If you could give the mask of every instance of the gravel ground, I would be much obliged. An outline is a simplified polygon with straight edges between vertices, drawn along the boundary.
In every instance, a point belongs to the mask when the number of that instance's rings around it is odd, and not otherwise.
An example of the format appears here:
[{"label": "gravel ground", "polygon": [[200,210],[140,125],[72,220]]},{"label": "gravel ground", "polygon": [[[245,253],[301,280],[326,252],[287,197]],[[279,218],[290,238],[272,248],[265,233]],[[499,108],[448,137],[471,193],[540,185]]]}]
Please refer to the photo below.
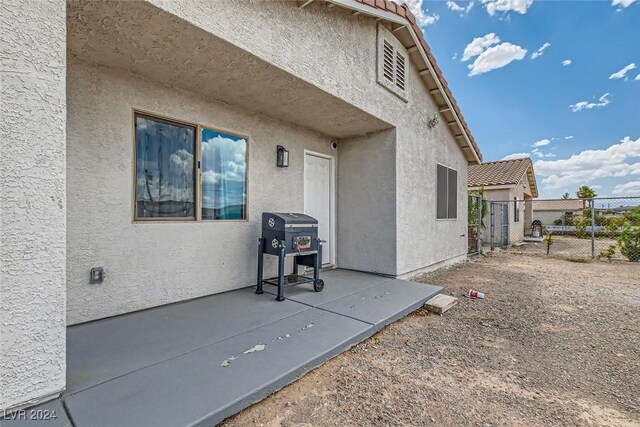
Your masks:
[{"label": "gravel ground", "polygon": [[[592,252],[591,242],[591,238],[581,239],[571,236],[566,236],[554,235],[549,257],[581,259],[590,260]],[[512,252],[518,252],[528,254],[535,254],[547,257],[546,252],[546,244],[543,242],[526,242],[521,246],[515,247],[509,250]],[[595,240],[595,251],[596,257],[610,246],[618,244],[615,239],[598,236]],[[619,260],[626,260],[617,249],[613,258]]]},{"label": "gravel ground", "polygon": [[226,426],[264,425],[271,426],[346,425],[520,426],[640,426],[640,265],[626,262],[578,264],[566,261],[503,252],[492,256],[476,258],[471,262],[415,279],[445,287],[447,293],[460,296],[472,287],[486,293],[485,300],[470,300],[461,296],[458,305],[443,316],[431,315],[422,309],[393,324],[374,336],[328,362],[287,387],[224,422]]}]

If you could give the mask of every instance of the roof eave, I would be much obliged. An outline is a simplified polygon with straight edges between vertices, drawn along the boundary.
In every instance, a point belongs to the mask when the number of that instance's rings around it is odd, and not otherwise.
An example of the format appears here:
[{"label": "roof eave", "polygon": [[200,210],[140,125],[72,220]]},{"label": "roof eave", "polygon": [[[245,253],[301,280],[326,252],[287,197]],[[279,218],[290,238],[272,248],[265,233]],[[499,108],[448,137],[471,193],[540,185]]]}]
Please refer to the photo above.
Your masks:
[{"label": "roof eave", "polygon": [[[481,164],[483,160],[481,154],[472,141],[472,137],[463,124],[463,120],[458,111],[457,104],[452,98],[449,91],[445,89],[435,69],[435,65],[430,58],[430,53],[426,51],[422,43],[423,36],[416,33],[411,22],[407,16],[403,17],[391,11],[380,9],[370,5],[359,2],[355,0],[326,0],[327,3],[331,3],[364,15],[370,16],[379,20],[384,20],[389,22],[398,26],[395,30],[402,31],[407,31],[411,38],[414,44],[405,48],[414,50],[419,52],[429,74],[436,86],[437,91],[444,100],[446,105],[438,105],[439,115],[445,111],[450,112],[456,122],[450,127],[454,127],[457,132],[453,134],[454,138],[463,137],[465,144],[457,143],[464,152],[470,151],[473,159],[468,159],[469,163],[474,164],[474,163]],[[429,93],[432,97],[436,93]]]}]

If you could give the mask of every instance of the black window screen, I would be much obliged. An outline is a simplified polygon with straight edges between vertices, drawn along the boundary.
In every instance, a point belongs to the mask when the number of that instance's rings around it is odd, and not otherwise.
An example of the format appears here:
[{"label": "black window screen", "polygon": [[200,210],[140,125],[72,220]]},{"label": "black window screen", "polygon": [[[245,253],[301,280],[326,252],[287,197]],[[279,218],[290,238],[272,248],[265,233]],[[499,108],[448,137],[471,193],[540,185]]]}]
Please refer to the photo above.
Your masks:
[{"label": "black window screen", "polygon": [[441,165],[437,165],[437,184],[436,193],[437,219],[446,219],[447,217],[448,204],[447,201],[447,195],[448,179],[447,168]]},{"label": "black window screen", "polygon": [[457,218],[457,171],[446,167],[442,165],[437,165],[437,180],[436,197],[437,219],[453,219]]},{"label": "black window screen", "polygon": [[448,197],[448,218],[452,219],[457,218],[457,171],[452,169],[448,169],[448,189],[447,193]]}]

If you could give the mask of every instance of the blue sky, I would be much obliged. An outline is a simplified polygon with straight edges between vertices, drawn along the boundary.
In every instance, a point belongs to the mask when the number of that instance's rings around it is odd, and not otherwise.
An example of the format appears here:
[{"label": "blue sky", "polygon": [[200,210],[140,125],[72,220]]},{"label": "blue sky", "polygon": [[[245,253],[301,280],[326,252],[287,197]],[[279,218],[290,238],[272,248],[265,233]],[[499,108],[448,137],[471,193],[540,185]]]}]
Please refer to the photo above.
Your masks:
[{"label": "blue sky", "polygon": [[487,161],[503,159],[507,156],[530,156],[534,161],[541,198],[558,198],[566,191],[573,195],[581,184],[594,186],[599,196],[640,196],[640,0],[575,1],[506,0],[446,1],[408,0],[409,4],[421,23],[427,40]]}]

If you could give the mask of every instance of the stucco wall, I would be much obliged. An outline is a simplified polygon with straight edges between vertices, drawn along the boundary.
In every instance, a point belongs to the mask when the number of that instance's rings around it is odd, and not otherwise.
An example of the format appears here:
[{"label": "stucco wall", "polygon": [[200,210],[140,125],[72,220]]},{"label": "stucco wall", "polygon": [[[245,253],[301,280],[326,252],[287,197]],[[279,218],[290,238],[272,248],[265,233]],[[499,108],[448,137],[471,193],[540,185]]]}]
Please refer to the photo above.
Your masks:
[{"label": "stucco wall", "polygon": [[[363,16],[355,16],[337,7],[329,9],[324,5],[313,3],[301,10],[293,2],[197,2],[197,7],[167,0],[149,0],[154,4],[251,52],[262,58],[392,124],[397,127],[396,140],[396,198],[384,198],[385,203],[395,203],[395,207],[377,205],[377,209],[388,214],[385,223],[397,223],[396,245],[397,249],[395,274],[400,274],[465,254],[467,249],[466,234],[466,197],[467,163],[445,122],[433,129],[428,129],[426,120],[438,111],[412,64],[408,80],[408,103],[402,100],[377,83],[376,74],[377,25],[374,19]],[[459,219],[453,221],[435,221],[435,168],[438,161],[458,170]],[[378,181],[373,178],[365,183],[373,191]],[[366,266],[369,262],[362,256],[358,263]]]},{"label": "stucco wall", "polygon": [[16,0],[2,0],[0,23],[2,30],[0,78],[0,139],[1,143],[0,168],[0,410],[50,397],[65,388],[65,107],[65,2],[27,2]]},{"label": "stucco wall", "polygon": [[396,201],[396,145],[395,130],[389,130],[368,135],[341,140],[339,144],[340,156],[338,164],[338,216],[337,220],[338,250],[337,254],[339,267],[392,275],[397,275],[396,217],[395,213]]},{"label": "stucco wall", "polygon": [[[303,211],[303,149],[334,155],[329,138],[261,116],[248,114],[228,105],[201,98],[194,94],[147,81],[119,70],[70,60],[68,66],[68,247],[67,266],[68,288],[68,320],[70,324],[247,286],[255,281],[257,246],[263,211]],[[251,135],[248,145],[249,159],[248,222],[132,223],[132,108],[140,109],[173,118]],[[285,145],[290,152],[290,167],[277,169],[275,162],[277,144]],[[95,266],[104,266],[106,273],[105,284],[88,285],[89,269]]]}]

